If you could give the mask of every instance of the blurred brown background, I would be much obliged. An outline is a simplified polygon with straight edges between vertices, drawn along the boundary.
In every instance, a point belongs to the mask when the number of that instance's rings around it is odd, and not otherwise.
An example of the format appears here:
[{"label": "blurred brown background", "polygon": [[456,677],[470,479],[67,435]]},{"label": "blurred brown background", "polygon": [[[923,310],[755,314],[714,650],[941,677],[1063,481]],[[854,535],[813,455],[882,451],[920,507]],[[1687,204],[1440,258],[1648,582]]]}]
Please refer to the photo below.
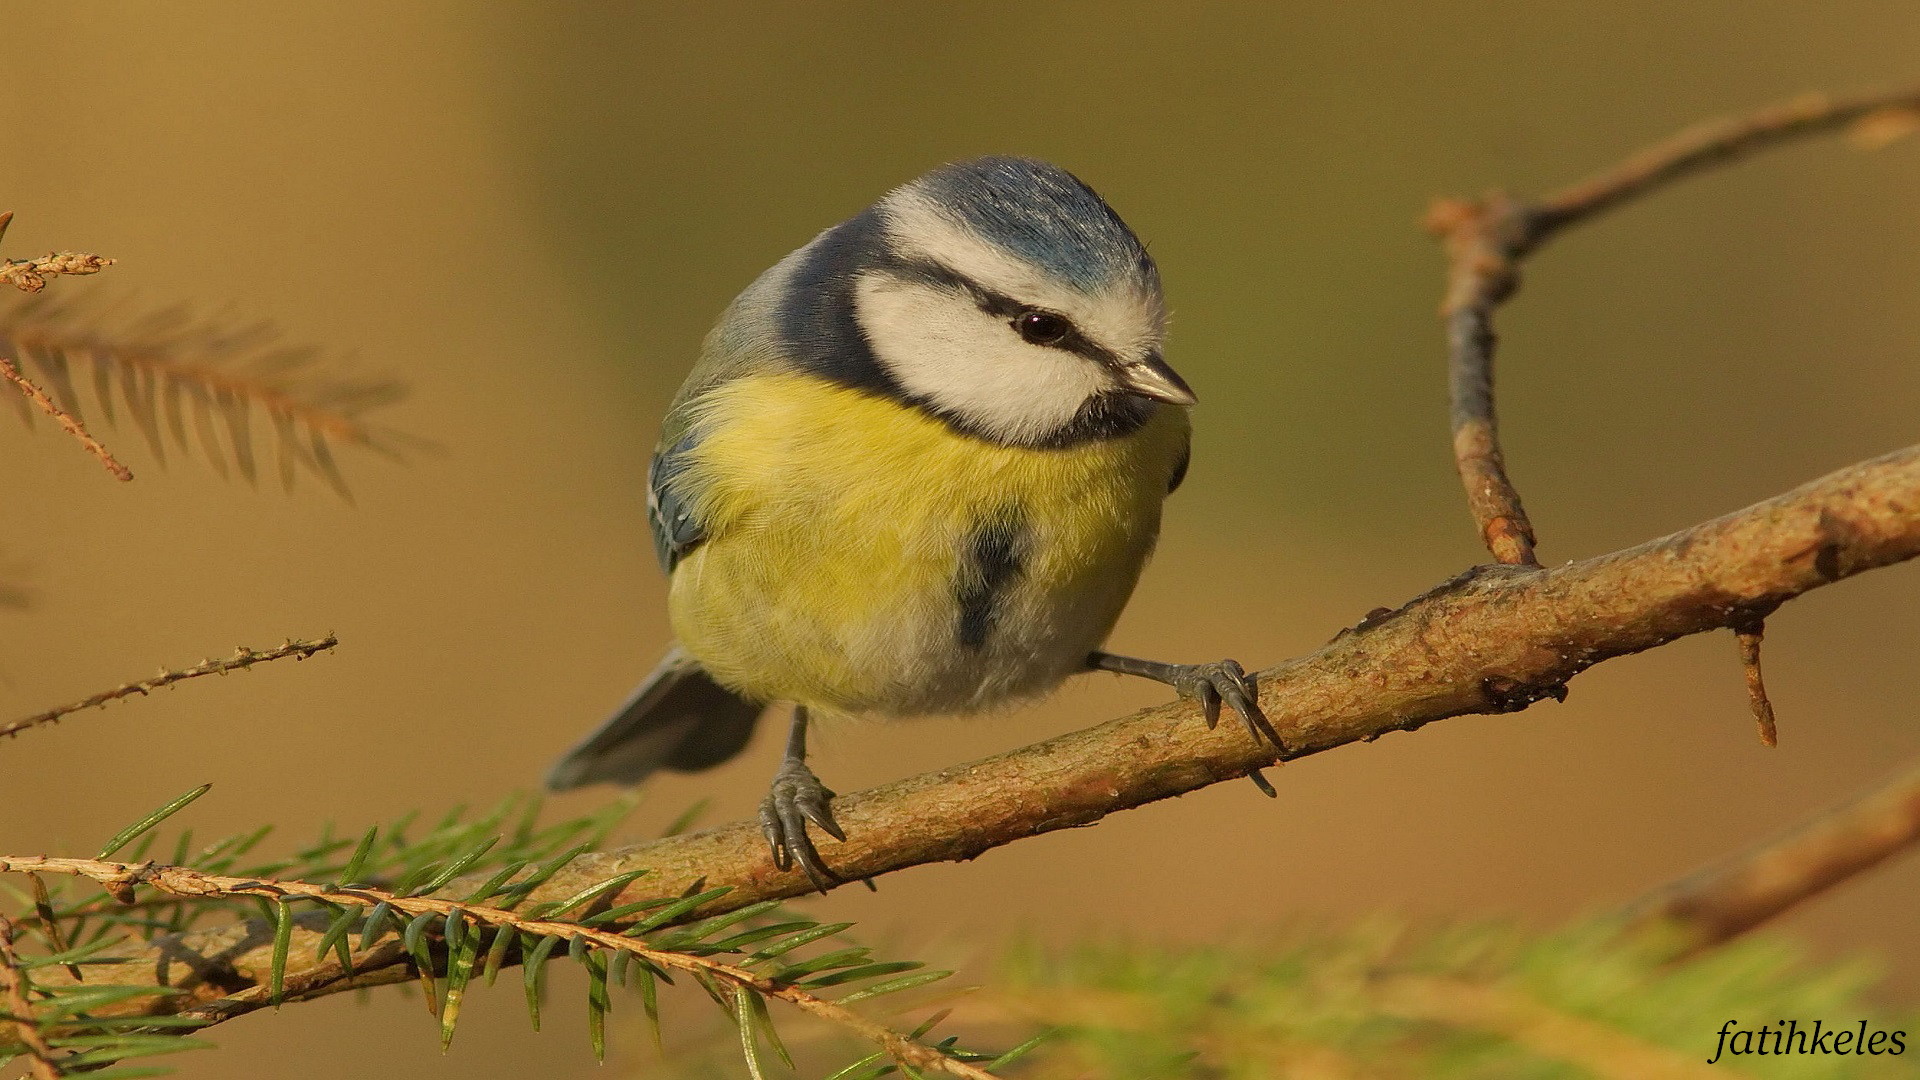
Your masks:
[{"label": "blurred brown background", "polygon": [[[1154,657],[1274,662],[1481,559],[1446,453],[1436,250],[1415,224],[1431,194],[1553,187],[1687,121],[1813,89],[1870,86],[1920,76],[1920,12],[1909,0],[1471,5],[862,4],[661,6],[427,3],[266,5],[181,1],[9,8],[8,255],[77,247],[121,259],[106,275],[53,288],[233,309],[409,381],[416,393],[384,419],[445,448],[406,466],[345,454],[358,502],[218,481],[200,464],[154,465],[131,429],[100,431],[139,476],[121,486],[51,429],[0,419],[0,565],[33,606],[0,612],[0,714],[23,714],[204,655],[337,630],[338,652],[112,707],[2,745],[5,849],[85,855],[120,825],[197,782],[215,788],[181,820],[209,833],[277,820],[293,838],[526,788],[649,667],[665,642],[662,587],[645,535],[642,476],[658,416],[715,313],[761,268],[890,187],[946,159],[1009,150],[1060,160],[1102,191],[1154,247],[1177,311],[1171,357],[1201,393],[1195,468],[1115,647]],[[1613,903],[1857,790],[1920,749],[1911,683],[1920,644],[1920,567],[1907,566],[1815,593],[1770,623],[1768,672],[1784,727],[1778,751],[1757,745],[1728,635],[1692,640],[1582,676],[1566,704],[1447,724],[1287,766],[1274,804],[1240,783],[819,902],[916,955],[962,958],[1017,930],[1217,940],[1308,915],[1516,916],[1540,924]],[[1674,190],[1569,237],[1540,259],[1505,326],[1502,406],[1511,459],[1551,561],[1601,553],[1738,507],[1858,458],[1914,442],[1920,407],[1920,143],[1875,153],[1802,146]],[[222,1051],[177,1060],[187,1077],[586,1076],[594,1071],[577,1012],[562,1006],[534,1037],[508,988],[481,997],[444,1058],[416,1001],[332,999],[218,1029]],[[841,791],[992,753],[1161,698],[1151,685],[1101,676],[1006,718],[829,731],[817,761]],[[1920,861],[1908,859],[1796,914],[1784,924],[1833,956],[1864,950],[1886,958],[1896,1001],[1920,995]],[[654,784],[629,832],[645,835],[705,794],[716,819],[749,813],[778,754],[771,729],[739,763]],[[629,1007],[612,1058],[624,1073],[647,1060]]]}]

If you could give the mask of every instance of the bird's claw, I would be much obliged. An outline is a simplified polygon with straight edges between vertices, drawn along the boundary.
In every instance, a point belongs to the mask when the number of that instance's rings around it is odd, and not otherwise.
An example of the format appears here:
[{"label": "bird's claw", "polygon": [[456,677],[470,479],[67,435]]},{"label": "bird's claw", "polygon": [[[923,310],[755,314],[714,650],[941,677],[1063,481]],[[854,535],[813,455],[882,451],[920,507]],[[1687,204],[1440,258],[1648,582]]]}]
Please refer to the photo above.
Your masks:
[{"label": "bird's claw", "polygon": [[1251,737],[1257,742],[1268,744],[1278,753],[1284,753],[1286,749],[1279,736],[1260,708],[1254,681],[1235,660],[1227,659],[1218,662],[1180,666],[1172,684],[1179,696],[1199,704],[1209,729],[1217,726],[1223,702],[1239,716]]},{"label": "bird's claw", "polygon": [[832,815],[831,804],[834,795],[802,761],[788,759],[776,774],[769,793],[759,808],[759,820],[776,868],[783,871],[799,867],[823,894],[843,880],[824,864],[807,831],[806,824],[810,822],[839,841],[847,837]]}]

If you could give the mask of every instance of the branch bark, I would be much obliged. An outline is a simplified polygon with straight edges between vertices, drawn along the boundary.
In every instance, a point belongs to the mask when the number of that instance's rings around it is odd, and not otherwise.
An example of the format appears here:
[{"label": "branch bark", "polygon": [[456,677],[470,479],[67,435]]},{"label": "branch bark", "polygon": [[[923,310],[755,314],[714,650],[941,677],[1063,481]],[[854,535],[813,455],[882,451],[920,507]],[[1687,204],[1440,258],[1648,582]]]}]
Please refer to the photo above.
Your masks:
[{"label": "branch bark", "polygon": [[[1497,565],[1474,568],[1390,613],[1364,621],[1313,653],[1257,673],[1260,701],[1294,759],[1460,715],[1518,711],[1545,697],[1562,698],[1568,680],[1604,660],[1652,649],[1686,635],[1727,628],[1815,588],[1920,555],[1920,446],[1845,468],[1766,502],[1627,550],[1549,569]],[[849,881],[936,861],[965,860],[1024,837],[1093,823],[1110,814],[1239,777],[1274,760],[1233,724],[1207,730],[1193,707],[1175,702],[1012,752],[840,798],[835,812],[851,838],[825,852],[830,864]],[[557,899],[632,869],[650,870],[616,902],[726,885],[734,891],[689,918],[711,915],[762,900],[799,896],[812,890],[804,874],[775,870],[756,824],[742,821],[707,831],[579,858],[532,898]],[[90,969],[88,982],[164,983],[188,989],[168,1007],[195,1009],[267,982],[273,936],[254,925],[159,940],[127,956],[124,966]],[[405,957],[397,948],[371,960],[352,980],[322,964],[286,974],[304,998],[407,977]],[[291,955],[313,956],[319,932],[297,929]],[[454,882],[441,895],[461,896],[476,882]]]}]

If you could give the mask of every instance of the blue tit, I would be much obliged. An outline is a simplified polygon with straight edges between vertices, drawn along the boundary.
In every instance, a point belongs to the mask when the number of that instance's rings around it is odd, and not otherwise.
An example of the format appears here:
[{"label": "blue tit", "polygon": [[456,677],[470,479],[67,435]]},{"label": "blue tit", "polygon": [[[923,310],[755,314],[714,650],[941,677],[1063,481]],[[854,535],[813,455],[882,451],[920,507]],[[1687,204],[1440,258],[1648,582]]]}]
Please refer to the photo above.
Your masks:
[{"label": "blue tit", "polygon": [[804,761],[809,714],[909,717],[974,713],[1047,693],[1073,674],[1102,669],[1160,680],[1202,705],[1211,725],[1225,701],[1256,737],[1279,747],[1247,676],[1234,661],[1180,666],[1101,652],[1157,539],[1163,501],[1187,472],[1192,391],[1161,355],[1166,319],[1159,271],[1140,240],[1099,195],[1067,171],[1035,159],[993,157],[937,168],[820,235],[761,275],[726,310],[668,411],[649,475],[649,514],[677,644],[618,712],[556,763],[546,781],[555,791],[603,781],[634,784],[658,769],[705,770],[738,754],[770,702],[794,705],[787,752],[759,815],[778,869],[802,869],[822,890],[837,880],[807,834],[806,821],[842,840],[827,790]]}]

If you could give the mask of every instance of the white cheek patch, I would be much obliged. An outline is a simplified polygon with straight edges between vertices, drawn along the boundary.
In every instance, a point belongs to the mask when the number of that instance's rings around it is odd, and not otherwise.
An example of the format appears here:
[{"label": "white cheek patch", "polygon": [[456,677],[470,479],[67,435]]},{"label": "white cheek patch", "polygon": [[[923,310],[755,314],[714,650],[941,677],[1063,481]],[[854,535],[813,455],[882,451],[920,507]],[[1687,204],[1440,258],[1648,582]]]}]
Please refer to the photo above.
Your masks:
[{"label": "white cheek patch", "polygon": [[1120,357],[1143,357],[1158,346],[1165,330],[1165,313],[1158,296],[1144,296],[1124,286],[1091,295],[1051,278],[1003,249],[970,232],[922,194],[908,187],[889,197],[883,204],[889,232],[898,250],[919,252],[957,273],[1022,302],[1067,316],[1089,339]]},{"label": "white cheek patch", "polygon": [[982,311],[971,297],[924,284],[869,273],[855,283],[855,312],[878,361],[908,394],[949,412],[1003,442],[1027,444],[1038,443],[1071,422],[1087,399],[1114,386],[1113,378],[1096,362],[1061,350],[1033,345],[1021,340],[1005,320]]}]

